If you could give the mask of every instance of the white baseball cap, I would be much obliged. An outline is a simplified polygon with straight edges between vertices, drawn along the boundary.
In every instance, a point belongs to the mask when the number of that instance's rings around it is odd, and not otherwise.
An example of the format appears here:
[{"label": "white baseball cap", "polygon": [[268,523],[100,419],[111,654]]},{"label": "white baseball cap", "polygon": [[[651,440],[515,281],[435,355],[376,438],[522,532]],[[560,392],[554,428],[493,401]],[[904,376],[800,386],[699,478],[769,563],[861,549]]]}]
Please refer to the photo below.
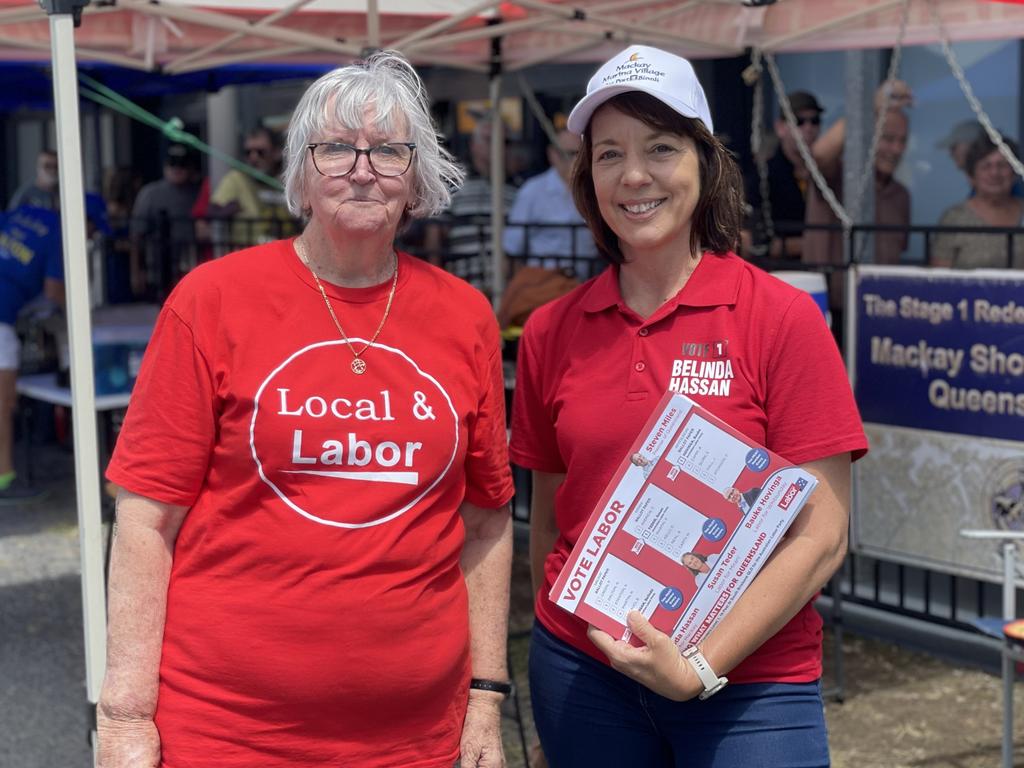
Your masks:
[{"label": "white baseball cap", "polygon": [[599,106],[618,94],[634,91],[644,92],[656,98],[683,116],[701,120],[709,132],[713,132],[713,126],[705,94],[689,61],[681,57],[656,48],[640,45],[633,45],[604,63],[588,83],[586,95],[574,107],[567,121],[568,130],[581,136],[593,114]]}]

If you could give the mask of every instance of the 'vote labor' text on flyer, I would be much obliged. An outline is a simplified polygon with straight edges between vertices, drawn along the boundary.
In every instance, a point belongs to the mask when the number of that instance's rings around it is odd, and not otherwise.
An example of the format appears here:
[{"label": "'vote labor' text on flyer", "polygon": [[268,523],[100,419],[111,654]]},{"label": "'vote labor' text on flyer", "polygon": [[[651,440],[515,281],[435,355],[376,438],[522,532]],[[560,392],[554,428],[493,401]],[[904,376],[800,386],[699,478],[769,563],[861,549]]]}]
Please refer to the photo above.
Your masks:
[{"label": "'vote labor' text on flyer", "polygon": [[668,392],[638,436],[608,486],[548,596],[559,605],[618,638],[630,640],[625,618],[630,610],[639,610],[660,630],[670,635],[681,649],[698,642],[723,617],[762,566],[816,486],[816,478],[750,440],[683,395]]}]

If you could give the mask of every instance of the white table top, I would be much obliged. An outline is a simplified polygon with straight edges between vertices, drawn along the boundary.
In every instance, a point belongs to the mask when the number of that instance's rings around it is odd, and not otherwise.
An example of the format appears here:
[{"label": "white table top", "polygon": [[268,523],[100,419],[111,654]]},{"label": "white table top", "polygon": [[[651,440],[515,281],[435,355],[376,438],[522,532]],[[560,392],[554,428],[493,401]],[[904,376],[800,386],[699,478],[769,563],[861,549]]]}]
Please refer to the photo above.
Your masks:
[{"label": "white table top", "polygon": [[[18,394],[40,401],[68,407],[72,406],[72,394],[70,388],[58,386],[56,373],[49,373],[24,376],[18,377],[16,386]],[[130,399],[130,393],[119,393],[107,395],[97,395],[95,399],[95,407],[97,411],[114,410],[127,407]]]}]

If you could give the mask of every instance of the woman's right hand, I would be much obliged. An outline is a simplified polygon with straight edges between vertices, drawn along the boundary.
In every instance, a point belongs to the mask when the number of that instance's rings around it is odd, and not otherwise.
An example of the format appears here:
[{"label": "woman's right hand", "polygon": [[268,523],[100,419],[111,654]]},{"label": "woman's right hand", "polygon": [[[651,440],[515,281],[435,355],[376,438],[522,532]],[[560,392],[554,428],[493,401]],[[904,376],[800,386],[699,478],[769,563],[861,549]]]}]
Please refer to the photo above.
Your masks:
[{"label": "woman's right hand", "polygon": [[97,768],[160,768],[160,740],[158,731],[152,719],[111,717],[103,713],[101,705],[97,713],[97,729],[99,741]]}]

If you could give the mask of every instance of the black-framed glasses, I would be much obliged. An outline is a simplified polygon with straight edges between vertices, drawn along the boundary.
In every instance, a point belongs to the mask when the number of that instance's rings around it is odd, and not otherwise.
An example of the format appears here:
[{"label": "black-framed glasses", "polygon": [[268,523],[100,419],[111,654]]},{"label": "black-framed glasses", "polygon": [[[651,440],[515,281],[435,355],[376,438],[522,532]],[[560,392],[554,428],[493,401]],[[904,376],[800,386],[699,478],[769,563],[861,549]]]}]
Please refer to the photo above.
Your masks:
[{"label": "black-framed glasses", "polygon": [[798,125],[812,124],[816,126],[821,124],[821,118],[818,114],[813,116],[809,116],[797,117],[796,121]]},{"label": "black-framed glasses", "polygon": [[333,177],[342,177],[348,175],[354,169],[360,155],[366,155],[372,171],[381,177],[394,177],[403,175],[410,167],[416,144],[406,142],[391,142],[367,148],[358,148],[348,144],[332,142],[321,142],[307,145],[317,171],[324,176]]}]

